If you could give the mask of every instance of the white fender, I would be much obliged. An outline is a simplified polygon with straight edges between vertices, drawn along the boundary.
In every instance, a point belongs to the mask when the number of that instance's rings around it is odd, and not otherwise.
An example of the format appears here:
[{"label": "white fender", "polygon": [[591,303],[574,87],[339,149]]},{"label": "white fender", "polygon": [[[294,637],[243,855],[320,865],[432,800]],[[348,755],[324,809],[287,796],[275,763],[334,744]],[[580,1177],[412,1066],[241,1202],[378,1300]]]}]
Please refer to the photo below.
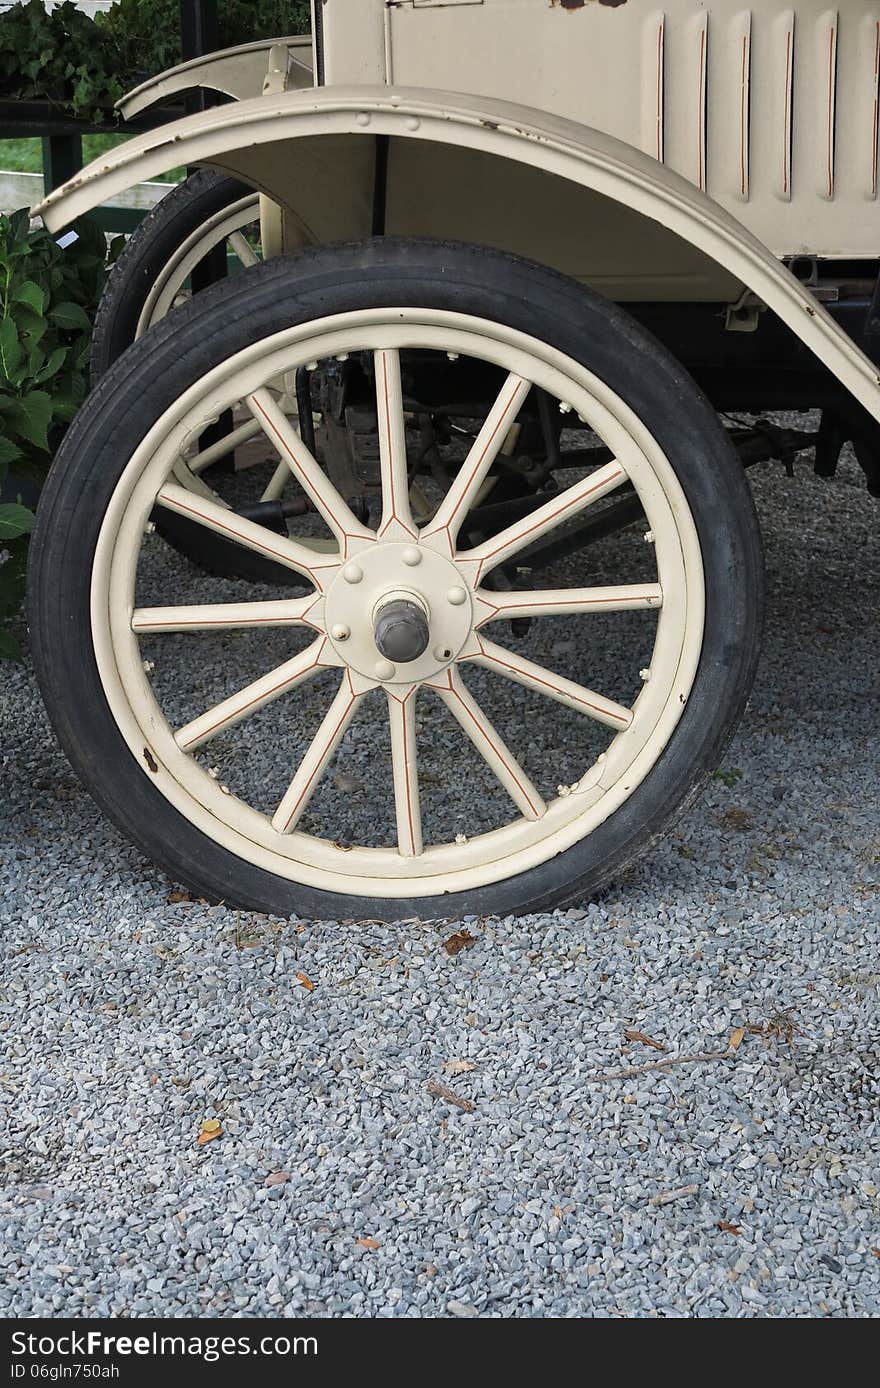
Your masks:
[{"label": "white fender", "polygon": [[289,87],[300,89],[313,86],[312,59],[312,41],[310,36],[293,36],[264,40],[229,48],[187,61],[149,79],[124,95],[115,105],[125,120],[130,120],[152,106],[165,103],[180,93],[201,88],[219,92],[239,101],[261,95],[270,49],[277,44],[288,48],[290,61]]},{"label": "white fender", "polygon": [[[238,101],[173,123],[128,142],[96,160],[34,209],[54,231],[134,184],[181,164],[206,163],[234,174],[297,213],[295,178],[290,181],[297,140],[310,139],[312,173],[323,178],[322,196],[361,210],[363,225],[354,225],[351,234],[370,234],[365,205],[369,186],[333,171],[334,158],[346,159],[364,136],[425,141],[471,149],[541,169],[632,208],[682,238],[735,277],[776,313],[875,418],[880,419],[880,372],[794,276],[737,219],[679,175],[613,137],[572,121],[506,102],[426,89],[334,86]],[[374,142],[369,138],[361,164],[371,171]]]}]

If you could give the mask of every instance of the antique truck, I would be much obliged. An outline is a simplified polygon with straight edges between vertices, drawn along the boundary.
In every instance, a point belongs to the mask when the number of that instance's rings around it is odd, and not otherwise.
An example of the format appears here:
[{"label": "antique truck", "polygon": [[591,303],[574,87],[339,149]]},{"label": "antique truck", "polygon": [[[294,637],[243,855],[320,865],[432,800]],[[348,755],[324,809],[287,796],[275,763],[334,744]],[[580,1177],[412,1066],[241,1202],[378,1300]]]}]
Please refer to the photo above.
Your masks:
[{"label": "antique truck", "polygon": [[[112,273],[94,337],[94,389],[61,448],[41,503],[33,550],[30,615],[40,682],[60,740],[94,798],[144,853],[200,894],[246,908],[331,919],[521,913],[594,894],[650,847],[715,771],[749,693],[761,635],[763,556],[744,466],[810,449],[825,476],[851,441],[873,495],[880,494],[878,122],[880,3],[768,0],[751,8],[706,0],[317,0],[311,37],[256,44],[190,62],[129,94],[123,115],[192,88],[223,94],[220,103],[134,139],[92,164],[34,209],[55,232],[120,190],[178,165],[191,171],[137,230]],[[820,410],[816,428],[779,428],[759,417],[769,410]]]}]

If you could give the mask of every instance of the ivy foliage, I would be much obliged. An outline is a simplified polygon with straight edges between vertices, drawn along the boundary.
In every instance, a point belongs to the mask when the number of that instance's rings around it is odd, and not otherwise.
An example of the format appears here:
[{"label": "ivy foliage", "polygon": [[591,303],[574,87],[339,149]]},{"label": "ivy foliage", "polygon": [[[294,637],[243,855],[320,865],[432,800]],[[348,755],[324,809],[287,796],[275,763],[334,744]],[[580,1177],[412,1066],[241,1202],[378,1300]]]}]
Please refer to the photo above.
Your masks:
[{"label": "ivy foliage", "polygon": [[[110,10],[97,16],[96,25],[110,40],[120,72],[134,76],[160,72],[181,62],[179,0],[117,0]],[[218,0],[219,47],[224,48],[261,39],[307,33],[310,27],[310,6],[307,0]]]},{"label": "ivy foliage", "polygon": [[28,0],[11,7],[0,15],[0,98],[20,100],[47,100],[73,115],[94,122],[103,120],[124,91],[111,45],[96,41],[97,29],[95,22],[68,0],[50,12],[46,10],[42,0]]},{"label": "ivy foliage", "polygon": [[14,479],[40,483],[63,434],[86,395],[92,320],[105,280],[105,237],[98,227],[85,220],[75,225],[76,239],[62,248],[45,229],[30,229],[28,211],[24,209],[9,216],[0,216],[0,483],[7,498],[0,506],[0,656],[18,657],[18,646],[4,624],[19,609],[24,589],[27,538],[33,525],[33,515],[15,494]]},{"label": "ivy foliage", "polygon": [[[109,10],[90,18],[69,0],[47,13],[42,0],[25,0],[0,13],[0,100],[47,100],[70,114],[96,124],[114,120],[113,106],[125,90],[181,61],[179,0],[118,0]],[[219,0],[218,19],[221,48],[257,39],[308,32],[311,11],[307,0]]]}]

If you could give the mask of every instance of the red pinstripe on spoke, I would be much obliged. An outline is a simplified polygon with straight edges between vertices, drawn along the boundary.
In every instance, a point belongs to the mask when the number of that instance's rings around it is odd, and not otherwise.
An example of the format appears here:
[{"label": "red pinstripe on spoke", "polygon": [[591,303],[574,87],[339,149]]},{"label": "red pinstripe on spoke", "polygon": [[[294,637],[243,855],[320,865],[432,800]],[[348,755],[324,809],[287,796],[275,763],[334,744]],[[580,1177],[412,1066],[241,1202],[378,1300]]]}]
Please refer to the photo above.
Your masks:
[{"label": "red pinstripe on spoke", "polygon": [[281,681],[264,694],[258,695],[225,717],[220,719],[206,730],[186,743],[179,744],[184,751],[195,742],[204,740],[227,722],[245,712],[256,704],[267,702],[273,695],[302,678],[312,670],[320,665],[320,651],[314,661],[303,670]]},{"label": "red pinstripe on spoke", "polygon": [[[624,476],[624,470],[620,468],[615,472],[599,481],[591,488],[579,493],[576,499],[570,499],[550,514],[519,533],[523,536],[527,536],[535,530],[545,527],[557,517],[562,515],[585,497],[606,486],[620,476]],[[502,540],[496,547],[481,558],[479,571],[480,575],[488,560],[507,546],[507,541],[503,539],[503,531],[501,536],[495,538]]]},{"label": "red pinstripe on spoke", "polygon": [[[559,689],[558,685],[531,674],[526,675],[517,665],[508,663],[494,655],[488,655],[484,653],[485,659],[489,663],[512,671],[550,690]],[[627,720],[608,709],[580,698],[576,695],[568,695],[573,701],[604,715],[602,716],[612,718],[624,727],[628,727],[632,721],[632,714]]]},{"label": "red pinstripe on spoke", "polygon": [[[285,823],[284,832],[288,831],[304,798],[308,795],[321,770],[320,764],[318,764],[307,780]],[[350,699],[333,729],[327,743],[332,743],[339,730],[344,723],[356,698],[351,682],[350,674],[346,669],[345,676],[349,683]]]}]

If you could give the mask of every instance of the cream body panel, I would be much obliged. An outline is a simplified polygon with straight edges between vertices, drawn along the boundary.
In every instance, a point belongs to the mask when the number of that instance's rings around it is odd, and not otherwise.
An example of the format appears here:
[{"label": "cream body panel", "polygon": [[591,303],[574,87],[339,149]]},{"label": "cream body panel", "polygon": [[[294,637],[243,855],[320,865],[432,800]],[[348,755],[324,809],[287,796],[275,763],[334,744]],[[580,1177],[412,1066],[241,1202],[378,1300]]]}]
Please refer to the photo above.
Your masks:
[{"label": "cream body panel", "polygon": [[878,76],[880,72],[880,2],[844,0],[835,7],[822,0],[805,0],[793,6],[767,0],[750,8],[725,0],[669,0],[664,6],[630,0],[614,5],[592,0],[573,8],[559,0],[484,0],[480,3],[386,3],[382,0],[327,0],[323,13],[328,82],[370,81],[452,90],[517,101],[610,134],[662,161],[728,208],[778,256],[805,253],[831,257],[880,256],[880,213],[877,206]]}]

